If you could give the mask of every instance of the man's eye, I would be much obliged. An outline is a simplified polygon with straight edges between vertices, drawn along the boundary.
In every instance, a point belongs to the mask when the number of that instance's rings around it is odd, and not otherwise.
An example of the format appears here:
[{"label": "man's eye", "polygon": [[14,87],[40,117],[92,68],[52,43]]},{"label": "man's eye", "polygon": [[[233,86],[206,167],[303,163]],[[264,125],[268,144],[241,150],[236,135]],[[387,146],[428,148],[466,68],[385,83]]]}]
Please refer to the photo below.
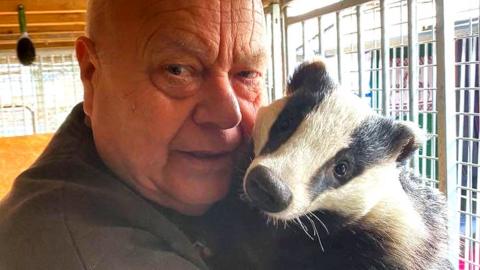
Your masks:
[{"label": "man's eye", "polygon": [[178,76],[182,75],[183,72],[184,74],[187,70],[184,66],[175,64],[171,64],[173,65],[167,65],[165,68],[166,71],[173,75]]},{"label": "man's eye", "polygon": [[250,79],[254,79],[258,77],[259,75],[259,73],[254,71],[240,71],[237,75],[243,78]]}]

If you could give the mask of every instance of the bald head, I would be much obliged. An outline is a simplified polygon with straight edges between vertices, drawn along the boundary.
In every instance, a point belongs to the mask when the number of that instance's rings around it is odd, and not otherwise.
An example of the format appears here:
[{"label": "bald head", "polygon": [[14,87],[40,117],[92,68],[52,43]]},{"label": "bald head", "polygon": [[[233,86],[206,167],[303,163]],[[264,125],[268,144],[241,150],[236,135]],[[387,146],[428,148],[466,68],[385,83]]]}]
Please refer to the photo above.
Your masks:
[{"label": "bald head", "polygon": [[96,38],[96,34],[102,27],[105,23],[105,18],[110,9],[109,10],[110,4],[110,0],[89,0],[88,3],[87,14],[86,35],[93,40]]},{"label": "bald head", "polygon": [[[185,20],[181,23],[190,24],[195,27],[217,27],[221,24],[240,24],[239,26],[231,28],[245,27],[261,35],[251,35],[251,37],[259,36],[263,37],[264,23],[262,0],[242,0],[238,1],[226,0],[210,0],[206,1],[178,0],[165,0],[161,1],[149,0],[141,0],[137,1],[125,0],[88,0],[86,35],[96,44],[97,49],[103,47],[102,43],[105,41],[110,47],[114,43],[122,42],[126,39],[132,41],[136,34],[146,34],[144,30],[152,24],[157,24],[158,21],[164,21],[164,25],[179,24],[179,20]],[[210,10],[214,14],[219,15],[223,13],[223,16],[218,16],[208,17],[202,16],[202,9]],[[163,15],[174,13],[182,13],[182,16],[168,20],[169,17]],[[191,8],[197,8],[196,12]],[[208,13],[203,11],[203,15]]]}]

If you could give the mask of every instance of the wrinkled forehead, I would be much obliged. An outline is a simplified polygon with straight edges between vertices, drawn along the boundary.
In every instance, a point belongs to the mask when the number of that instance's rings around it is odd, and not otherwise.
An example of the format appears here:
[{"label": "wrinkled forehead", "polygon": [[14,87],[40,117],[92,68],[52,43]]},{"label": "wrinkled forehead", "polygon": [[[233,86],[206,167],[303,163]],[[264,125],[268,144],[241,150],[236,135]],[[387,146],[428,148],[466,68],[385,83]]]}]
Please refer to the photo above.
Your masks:
[{"label": "wrinkled forehead", "polygon": [[[260,42],[263,37],[263,10],[261,5],[256,1],[249,1],[219,0],[215,1],[191,0],[167,0],[165,1],[155,1],[149,4],[144,2],[144,8],[137,8],[137,15],[140,19],[138,33],[140,37],[140,43],[146,42],[159,43],[154,41],[164,40],[166,36],[171,40],[175,40],[175,37],[183,37],[183,40],[178,45],[185,46],[182,42],[188,45],[204,45],[210,49],[215,48],[219,49],[223,42],[227,40],[235,39],[235,43],[240,47],[248,47],[255,43]],[[208,53],[209,49],[204,51]]]},{"label": "wrinkled forehead", "polygon": [[[257,0],[252,1],[218,0],[207,1],[201,0],[165,0],[161,1],[145,0],[134,1],[120,0],[91,0],[89,11],[89,31],[93,32],[102,47],[115,45],[120,50],[125,49],[124,53],[135,52],[143,54],[145,50],[161,49],[162,45],[169,46],[173,45],[181,47],[192,47],[203,54],[217,57],[224,45],[226,51],[233,50],[232,45],[227,46],[223,43],[234,44],[238,53],[250,53],[263,50],[263,37],[264,21],[261,1]],[[102,7],[102,12],[96,11],[96,7]],[[165,44],[167,40],[172,44]]]},{"label": "wrinkled forehead", "polygon": [[[207,27],[202,23],[196,23],[195,21],[199,20],[216,24],[247,23],[251,24],[252,21],[263,25],[263,19],[261,20],[263,13],[262,3],[258,0],[247,1],[225,0],[211,0],[207,1],[201,0],[164,0],[160,1],[148,0],[140,0],[136,1],[124,0],[90,0],[88,14],[89,18],[102,15],[111,19],[115,22],[136,23],[138,20],[153,23],[156,21],[164,21],[175,22],[178,24],[193,24],[198,26]],[[190,20],[186,21],[182,19],[195,19],[194,21]],[[103,8],[101,11],[97,8]]]}]

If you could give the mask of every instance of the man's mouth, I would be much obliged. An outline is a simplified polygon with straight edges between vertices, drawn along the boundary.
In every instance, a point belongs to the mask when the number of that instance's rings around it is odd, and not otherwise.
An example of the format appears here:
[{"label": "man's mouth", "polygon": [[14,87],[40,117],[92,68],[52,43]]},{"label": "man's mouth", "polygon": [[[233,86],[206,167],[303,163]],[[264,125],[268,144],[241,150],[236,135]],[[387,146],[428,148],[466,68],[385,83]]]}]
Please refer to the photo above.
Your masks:
[{"label": "man's mouth", "polygon": [[183,151],[179,151],[181,154],[189,156],[193,158],[207,160],[215,160],[224,158],[229,157],[232,152],[228,151]]},{"label": "man's mouth", "polygon": [[203,151],[177,150],[171,153],[172,161],[177,163],[177,165],[186,170],[199,170],[196,172],[203,173],[209,173],[209,174],[221,171],[222,172],[227,169],[231,168],[233,160],[233,151],[224,151],[223,149],[218,151]]}]

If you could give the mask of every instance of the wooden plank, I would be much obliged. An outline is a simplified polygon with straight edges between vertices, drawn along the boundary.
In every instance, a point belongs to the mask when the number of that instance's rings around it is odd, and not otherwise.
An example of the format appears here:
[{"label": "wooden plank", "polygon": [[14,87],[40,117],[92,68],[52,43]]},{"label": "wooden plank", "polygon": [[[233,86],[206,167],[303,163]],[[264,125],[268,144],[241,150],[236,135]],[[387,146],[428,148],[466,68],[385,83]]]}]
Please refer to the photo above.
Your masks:
[{"label": "wooden plank", "polygon": [[[51,22],[33,23],[29,23],[28,26],[31,27],[41,27],[60,26],[64,26],[81,25],[85,26],[85,22],[83,21],[73,21],[71,22]],[[19,25],[17,24],[4,24],[0,23],[0,28],[4,28],[15,27]]]},{"label": "wooden plank", "polygon": [[[65,32],[84,31],[85,27],[85,22],[69,22],[67,23],[51,23],[33,24],[35,25],[29,24],[28,27],[28,33],[43,32]],[[10,34],[19,33],[18,25],[0,25],[0,35],[5,34]]]},{"label": "wooden plank", "polygon": [[[35,46],[37,49],[42,48],[74,48],[74,41],[55,41],[54,39],[54,41],[38,43],[36,41]],[[1,45],[0,43],[0,51],[12,51],[13,54],[15,54],[16,44],[7,44]]]},{"label": "wooden plank", "polygon": [[19,174],[30,166],[43,151],[53,135],[49,134],[46,134],[44,135],[35,135],[19,137],[14,137],[0,138],[0,170],[2,173],[0,176],[0,199],[5,196],[12,186],[14,180]]},{"label": "wooden plank", "polygon": [[281,2],[281,0],[262,0],[262,3],[264,7],[267,7],[272,4],[277,4]]},{"label": "wooden plank", "polygon": [[[44,14],[32,13],[34,14],[28,13],[26,15],[27,23],[27,27],[32,24],[39,23],[63,22],[84,22],[86,18],[85,12],[81,13],[48,13]],[[13,24],[18,25],[18,15],[15,13],[9,13],[9,15],[0,15],[0,24]]]},{"label": "wooden plank", "polygon": [[[70,43],[75,41],[75,39],[71,38],[67,38],[63,39],[57,38],[59,39],[39,39],[33,40],[33,41],[35,45],[40,44],[48,44],[53,42]],[[17,41],[15,40],[3,40],[5,41],[0,41],[0,46],[3,45],[15,45]]]},{"label": "wooden plank", "polygon": [[[55,14],[68,14],[79,13],[86,14],[86,10],[45,10],[37,11],[33,10],[35,11],[30,11],[26,12],[26,14],[33,15],[50,14],[48,15]],[[18,12],[7,11],[9,12],[1,12],[0,10],[0,16],[15,15],[16,17],[17,13]]]},{"label": "wooden plank", "polygon": [[[87,6],[87,0],[22,0],[21,2],[25,7],[26,12],[30,11],[39,10],[45,11],[48,10],[86,10]],[[0,12],[15,12],[20,1],[16,0],[0,0]]]},{"label": "wooden plank", "polygon": [[[41,32],[29,33],[30,38],[34,40],[43,39],[69,39],[74,40],[78,37],[84,34],[84,31],[69,31],[67,32]],[[17,40],[20,34],[16,33],[12,33],[14,34],[0,34],[0,42],[2,41],[13,40]]]}]

